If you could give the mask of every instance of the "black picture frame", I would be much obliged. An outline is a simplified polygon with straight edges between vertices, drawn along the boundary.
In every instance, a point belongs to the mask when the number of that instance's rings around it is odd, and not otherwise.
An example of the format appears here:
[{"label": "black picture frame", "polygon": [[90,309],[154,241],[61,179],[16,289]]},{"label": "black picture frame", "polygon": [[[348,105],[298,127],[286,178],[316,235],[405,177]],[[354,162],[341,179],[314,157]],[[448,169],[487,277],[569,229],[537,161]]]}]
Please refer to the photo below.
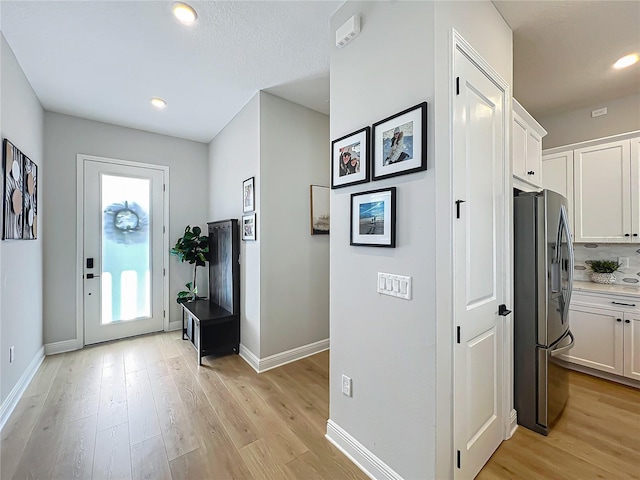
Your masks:
[{"label": "black picture frame", "polygon": [[377,122],[372,125],[372,180],[379,180],[422,171],[427,169],[427,112],[428,106],[427,102],[423,102]]},{"label": "black picture frame", "polygon": [[4,194],[2,204],[3,213],[2,240],[36,240],[38,231],[38,166],[5,137],[2,144],[2,172],[3,176],[2,185]]},{"label": "black picture frame", "polygon": [[396,244],[396,187],[386,188],[351,194],[350,233],[350,246],[365,246],[395,248]]},{"label": "black picture frame", "polygon": [[255,211],[255,177],[251,177],[243,181],[243,213]]},{"label": "black picture frame", "polygon": [[[368,126],[337,139],[332,142],[331,177],[331,188],[335,189],[365,183],[370,181],[370,136],[371,128]],[[349,155],[350,161],[343,162]],[[357,157],[357,161],[353,160]]]},{"label": "black picture frame", "polygon": [[256,241],[257,237],[256,213],[252,213],[250,214],[242,216],[241,230],[242,236],[242,241]]}]

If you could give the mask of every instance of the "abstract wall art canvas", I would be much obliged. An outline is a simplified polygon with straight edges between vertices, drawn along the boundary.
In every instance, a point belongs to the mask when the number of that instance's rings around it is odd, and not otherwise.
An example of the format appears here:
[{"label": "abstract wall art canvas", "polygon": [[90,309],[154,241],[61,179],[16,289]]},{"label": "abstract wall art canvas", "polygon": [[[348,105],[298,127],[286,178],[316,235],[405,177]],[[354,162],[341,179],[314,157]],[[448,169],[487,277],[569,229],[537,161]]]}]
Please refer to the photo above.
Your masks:
[{"label": "abstract wall art canvas", "polygon": [[37,165],[27,157],[7,139],[3,140],[3,223],[2,240],[19,239],[37,239],[37,192],[38,186]]}]

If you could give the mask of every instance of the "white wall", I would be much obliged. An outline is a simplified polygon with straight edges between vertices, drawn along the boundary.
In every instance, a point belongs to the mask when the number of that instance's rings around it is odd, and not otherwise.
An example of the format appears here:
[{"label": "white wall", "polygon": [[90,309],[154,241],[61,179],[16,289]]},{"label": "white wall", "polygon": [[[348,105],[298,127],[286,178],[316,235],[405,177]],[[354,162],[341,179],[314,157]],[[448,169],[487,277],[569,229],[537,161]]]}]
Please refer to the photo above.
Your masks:
[{"label": "white wall", "polygon": [[[187,224],[205,227],[207,220],[208,178],[207,145],[200,143],[50,112],[46,112],[44,123],[44,145],[47,162],[47,180],[53,187],[45,191],[42,201],[48,207],[43,229],[47,239],[44,249],[44,267],[45,343],[52,343],[76,338],[76,189],[77,153],[144,163],[169,166],[169,243],[171,248]],[[179,263],[177,257],[170,257],[169,286],[170,321],[181,321],[180,307],[175,302],[176,295],[192,277],[192,265]],[[199,286],[206,291],[206,271],[202,267],[198,273],[204,283]]]},{"label": "white wall", "polygon": [[[435,420],[435,291],[436,287],[435,254],[435,187],[433,122],[434,112],[434,4],[430,2],[348,2],[330,19],[332,33],[354,13],[361,14],[361,34],[345,48],[338,50],[330,40],[331,102],[330,128],[331,138],[335,139],[424,101],[429,101],[427,147],[428,171],[331,191],[330,331],[331,335],[330,418],[405,479],[434,478]],[[397,186],[397,248],[350,247],[350,194],[389,186]],[[376,294],[377,271],[411,276],[413,280],[413,300],[407,301]],[[349,375],[353,381],[353,396],[349,398],[341,394],[341,374]]]},{"label": "white wall", "polygon": [[[404,479],[452,478],[453,452],[452,423],[452,368],[453,348],[451,233],[452,214],[450,129],[452,114],[449,108],[453,83],[449,73],[452,68],[452,28],[458,30],[510,85],[512,80],[512,33],[491,2],[348,2],[331,18],[331,33],[355,12],[361,14],[361,34],[344,49],[330,48],[331,74],[331,139],[339,137],[427,99],[429,103],[428,126],[428,171],[331,191],[331,341],[330,416],[334,422]],[[349,203],[350,193],[397,185],[397,248],[381,249],[349,246]],[[380,271],[413,276],[413,300],[405,301],[376,294],[376,274]],[[349,375],[353,380],[353,398],[341,395],[341,374]]]},{"label": "white wall", "polygon": [[209,219],[213,221],[233,218],[242,219],[242,183],[246,178],[255,177],[255,203],[257,215],[257,240],[253,242],[241,242],[240,258],[241,294],[241,344],[260,358],[260,297],[262,225],[261,211],[262,207],[261,194],[260,153],[260,93],[257,93],[247,104],[212,141],[209,146]]},{"label": "white wall", "polygon": [[[0,242],[1,261],[0,296],[0,318],[2,335],[0,342],[0,404],[4,401],[43,345],[43,297],[42,293],[43,275],[43,245],[48,238],[42,228],[46,216],[54,211],[43,199],[49,183],[45,177],[49,170],[43,155],[43,110],[37,98],[4,36],[0,35],[1,47],[1,112],[2,138],[7,138],[28,157],[38,165],[38,201],[39,231],[37,240],[26,241],[8,240]],[[15,362],[9,365],[9,348],[12,344],[15,348]]]},{"label": "white wall", "polygon": [[311,184],[329,186],[329,117],[262,91],[260,107],[261,145],[260,160],[261,196],[261,265],[260,269],[261,287],[261,327],[260,350],[261,358],[329,338],[329,237],[325,235],[310,236],[310,221],[309,188]]},{"label": "white wall", "polygon": [[[538,122],[549,132],[543,139],[543,148],[546,149],[633,131],[640,130],[640,93],[607,102],[595,104],[584,108],[552,116],[537,118]],[[591,111],[605,106],[608,111],[607,115],[591,118]]]}]

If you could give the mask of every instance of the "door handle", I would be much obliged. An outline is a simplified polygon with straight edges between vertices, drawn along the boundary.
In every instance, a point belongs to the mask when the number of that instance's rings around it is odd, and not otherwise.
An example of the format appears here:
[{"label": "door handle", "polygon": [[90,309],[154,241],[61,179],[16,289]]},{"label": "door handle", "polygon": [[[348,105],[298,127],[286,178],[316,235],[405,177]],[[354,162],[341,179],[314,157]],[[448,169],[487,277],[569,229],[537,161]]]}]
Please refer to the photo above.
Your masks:
[{"label": "door handle", "polygon": [[88,279],[99,278],[100,276],[101,275],[96,275],[91,273],[87,273],[85,278]]},{"label": "door handle", "polygon": [[569,330],[568,332],[559,343],[563,343],[562,342],[566,336],[570,337],[571,341],[568,345],[561,347],[555,349],[550,352],[550,355],[553,357],[557,356],[567,351],[573,347],[575,343],[575,339],[571,331]]},{"label": "door handle", "polygon": [[455,201],[456,205],[456,218],[459,219],[461,214],[460,208],[462,203],[466,203],[466,201],[462,200],[457,200]]},{"label": "door handle", "polygon": [[636,307],[636,304],[623,303],[621,302],[612,301],[611,303],[617,305],[627,306],[632,307]]},{"label": "door handle", "polygon": [[499,304],[499,309],[498,314],[502,316],[507,316],[512,313],[511,310],[508,310],[505,304],[501,304],[500,306]]}]

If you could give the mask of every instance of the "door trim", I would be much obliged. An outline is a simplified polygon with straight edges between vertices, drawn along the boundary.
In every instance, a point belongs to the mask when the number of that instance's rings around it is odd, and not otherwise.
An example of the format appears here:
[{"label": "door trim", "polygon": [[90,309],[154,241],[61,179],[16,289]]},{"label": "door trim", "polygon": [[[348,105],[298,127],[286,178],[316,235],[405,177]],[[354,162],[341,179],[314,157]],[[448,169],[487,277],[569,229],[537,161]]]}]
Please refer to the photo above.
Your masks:
[{"label": "door trim", "polygon": [[[511,153],[511,138],[512,106],[510,85],[497,73],[459,32],[451,28],[449,59],[449,166],[449,203],[453,205],[453,133],[454,129],[453,120],[454,99],[455,93],[452,87],[455,82],[455,55],[458,50],[480,70],[504,93],[503,110],[503,150],[504,154],[503,171],[504,217],[507,222],[504,233],[504,246],[503,271],[507,276],[504,288],[505,301],[509,305],[513,305],[513,222],[511,222],[513,206]],[[514,431],[516,413],[513,407],[513,322],[511,316],[499,317],[503,334],[502,380],[503,390],[501,419],[503,426],[503,439],[509,439]],[[439,366],[445,354],[449,363],[451,395],[453,399],[455,380],[454,346],[456,321],[455,316],[455,290],[453,286],[455,280],[452,276],[449,310],[451,322],[449,326],[450,344],[446,351],[436,357]],[[450,406],[450,432],[449,457],[454,479],[458,471],[454,464],[455,458],[455,440],[454,431],[455,409]],[[449,224],[450,247],[447,253],[449,265],[453,265],[454,257],[453,219]]]},{"label": "door trim", "polygon": [[168,235],[170,230],[169,225],[169,166],[130,161],[77,153],[76,198],[77,212],[76,229],[76,350],[85,347],[84,328],[83,262],[84,258],[83,251],[84,237],[84,161],[93,161],[118,165],[159,170],[164,173],[163,212],[164,231],[163,236],[163,261],[165,272],[163,279],[163,308],[165,313],[163,319],[164,331],[169,331],[169,240]]}]

